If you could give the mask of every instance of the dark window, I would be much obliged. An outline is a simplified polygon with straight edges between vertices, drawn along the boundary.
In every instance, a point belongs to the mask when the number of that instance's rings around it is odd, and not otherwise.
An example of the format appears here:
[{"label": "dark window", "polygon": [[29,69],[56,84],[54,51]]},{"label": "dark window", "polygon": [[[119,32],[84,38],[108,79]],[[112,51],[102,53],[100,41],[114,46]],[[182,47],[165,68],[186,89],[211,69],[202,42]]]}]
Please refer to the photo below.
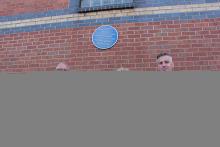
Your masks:
[{"label": "dark window", "polygon": [[80,5],[80,12],[86,12],[93,11],[104,10],[124,8],[132,8],[133,6],[133,0],[81,0]]}]

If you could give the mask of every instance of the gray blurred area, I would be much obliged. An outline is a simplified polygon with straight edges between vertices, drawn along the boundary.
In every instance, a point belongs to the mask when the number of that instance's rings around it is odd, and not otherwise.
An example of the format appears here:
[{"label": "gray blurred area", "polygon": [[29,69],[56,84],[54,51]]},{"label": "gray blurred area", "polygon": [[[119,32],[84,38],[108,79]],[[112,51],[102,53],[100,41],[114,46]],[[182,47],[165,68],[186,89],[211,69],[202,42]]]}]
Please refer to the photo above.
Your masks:
[{"label": "gray blurred area", "polygon": [[47,72],[43,73],[15,74],[0,74],[0,146],[3,147],[198,147],[219,147],[220,143],[220,97],[220,74],[217,72],[171,72],[166,73],[154,72]]}]

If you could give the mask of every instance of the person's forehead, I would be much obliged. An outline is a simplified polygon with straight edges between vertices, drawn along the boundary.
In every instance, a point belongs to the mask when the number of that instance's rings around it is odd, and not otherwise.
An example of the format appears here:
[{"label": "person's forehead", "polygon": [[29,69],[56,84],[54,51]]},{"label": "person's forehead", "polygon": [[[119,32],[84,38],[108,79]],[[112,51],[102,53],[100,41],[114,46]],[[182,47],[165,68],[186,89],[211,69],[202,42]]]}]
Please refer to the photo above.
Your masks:
[{"label": "person's forehead", "polygon": [[172,61],[172,57],[167,55],[165,56],[163,56],[158,59],[159,63],[161,61],[163,61],[167,60]]}]

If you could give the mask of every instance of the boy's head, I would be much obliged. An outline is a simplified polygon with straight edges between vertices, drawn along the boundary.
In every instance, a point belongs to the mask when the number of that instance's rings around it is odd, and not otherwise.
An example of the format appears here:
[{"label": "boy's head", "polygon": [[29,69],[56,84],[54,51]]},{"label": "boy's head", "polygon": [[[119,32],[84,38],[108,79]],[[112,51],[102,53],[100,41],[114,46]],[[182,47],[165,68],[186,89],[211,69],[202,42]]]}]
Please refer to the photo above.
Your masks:
[{"label": "boy's head", "polygon": [[173,71],[174,65],[172,58],[172,56],[170,54],[166,53],[159,53],[161,54],[157,55],[157,62],[158,70],[161,71]]},{"label": "boy's head", "polygon": [[56,68],[57,71],[68,71],[69,69],[68,65],[63,62],[62,62],[58,64]]}]

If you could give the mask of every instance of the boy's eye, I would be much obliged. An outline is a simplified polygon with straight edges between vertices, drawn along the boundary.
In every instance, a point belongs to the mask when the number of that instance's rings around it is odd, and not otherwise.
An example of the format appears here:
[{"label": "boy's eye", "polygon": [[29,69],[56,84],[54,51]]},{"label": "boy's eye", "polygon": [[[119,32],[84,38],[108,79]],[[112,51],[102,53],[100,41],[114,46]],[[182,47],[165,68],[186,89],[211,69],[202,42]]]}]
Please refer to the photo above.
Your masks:
[{"label": "boy's eye", "polygon": [[161,65],[164,63],[167,64],[170,62],[168,61],[162,61],[158,63]]}]

